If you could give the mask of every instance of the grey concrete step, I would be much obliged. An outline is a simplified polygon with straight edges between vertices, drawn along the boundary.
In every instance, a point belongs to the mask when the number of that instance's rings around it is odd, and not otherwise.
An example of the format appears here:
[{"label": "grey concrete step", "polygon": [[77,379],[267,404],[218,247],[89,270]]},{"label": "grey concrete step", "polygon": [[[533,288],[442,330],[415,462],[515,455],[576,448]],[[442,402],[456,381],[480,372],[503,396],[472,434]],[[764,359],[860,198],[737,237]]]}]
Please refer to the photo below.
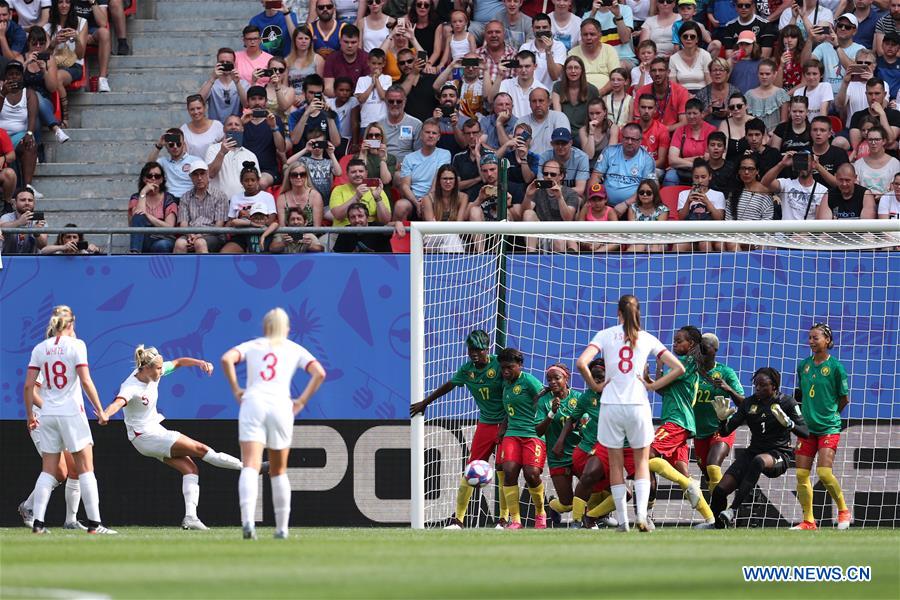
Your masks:
[{"label": "grey concrete step", "polygon": [[79,198],[75,197],[57,198],[52,198],[46,197],[40,200],[40,209],[49,212],[63,212],[68,211],[72,212],[81,211],[110,212],[123,211],[127,212],[127,206],[130,196],[119,198]]},{"label": "grey concrete step", "polygon": [[[110,86],[114,92],[145,92],[150,91],[169,92],[182,94],[182,101],[187,94],[199,92],[201,86],[210,76],[214,59],[210,58],[207,65],[167,69],[163,72],[156,72],[146,69],[112,70],[109,78]],[[84,101],[90,103],[90,97]],[[89,96],[97,96],[96,93]]]},{"label": "grey concrete step", "polygon": [[204,17],[202,26],[195,20],[169,20],[135,19],[128,22],[128,34],[156,33],[185,32],[196,32],[200,30],[211,30],[221,32],[233,32],[239,39],[241,30],[249,23],[250,16],[226,19]]},{"label": "grey concrete step", "polygon": [[[50,165],[40,165],[36,176],[33,182],[34,187],[48,198],[58,198],[71,196],[76,193],[83,198],[102,198],[130,196],[136,188],[138,177],[138,173],[131,175],[122,174],[106,176],[100,175],[54,176],[42,173],[41,169]],[[97,165],[84,165],[92,168]]]},{"label": "grey concrete step", "polygon": [[[177,55],[162,57],[149,55],[112,56],[110,60],[110,73],[125,73],[137,69],[149,69],[151,75],[160,75],[173,68],[194,67],[201,67],[212,68],[216,58],[210,52],[210,56],[192,55]],[[93,66],[96,61],[90,60],[89,65]],[[198,36],[203,34],[199,31]]]},{"label": "grey concrete step", "polygon": [[218,48],[240,46],[240,29],[236,35],[229,31],[214,35],[204,35],[197,31],[160,34],[139,34],[131,37],[129,41],[134,54],[141,56],[147,55],[163,57],[190,55],[214,56]]},{"label": "grey concrete step", "polygon": [[[140,143],[151,142],[158,139],[161,134],[161,130],[154,128],[99,128],[93,129],[71,128],[66,130],[71,139],[67,144],[75,142],[101,141],[105,142],[116,141],[132,141]],[[56,142],[48,139],[45,144],[55,144]]]},{"label": "grey concrete step", "polygon": [[184,106],[186,95],[179,91],[171,91],[167,89],[158,91],[137,91],[129,92],[117,90],[109,93],[97,94],[74,94],[70,101],[70,106],[121,106],[130,105],[149,106],[165,104],[176,104]]},{"label": "grey concrete step", "polygon": [[[134,165],[130,163],[101,163],[91,164],[80,162],[69,162],[67,163],[43,163],[39,165],[38,172],[41,177],[66,177],[89,176],[106,176],[133,175],[136,179],[140,171],[140,165]],[[75,196],[73,194],[68,194],[61,197]]]},{"label": "grey concrete step", "polygon": [[181,105],[167,104],[165,105],[152,105],[141,108],[136,106],[86,106],[74,111],[70,120],[70,125],[77,127],[87,127],[114,124],[125,126],[139,125],[144,128],[156,127],[162,129],[173,127],[178,127],[188,119],[186,109]]},{"label": "grey concrete step", "polygon": [[45,143],[45,155],[48,163],[68,163],[81,162],[89,164],[129,163],[136,164],[143,164],[152,150],[154,140],[138,141],[133,140],[121,141],[100,141],[80,142],[71,140],[63,144],[53,143]]},{"label": "grey concrete step", "polygon": [[260,3],[245,1],[217,1],[212,3],[205,0],[195,1],[162,2],[157,3],[155,13],[157,20],[164,21],[187,20],[196,20],[208,14],[214,14],[221,19],[245,19],[248,23],[250,18],[261,11],[262,7]]}]

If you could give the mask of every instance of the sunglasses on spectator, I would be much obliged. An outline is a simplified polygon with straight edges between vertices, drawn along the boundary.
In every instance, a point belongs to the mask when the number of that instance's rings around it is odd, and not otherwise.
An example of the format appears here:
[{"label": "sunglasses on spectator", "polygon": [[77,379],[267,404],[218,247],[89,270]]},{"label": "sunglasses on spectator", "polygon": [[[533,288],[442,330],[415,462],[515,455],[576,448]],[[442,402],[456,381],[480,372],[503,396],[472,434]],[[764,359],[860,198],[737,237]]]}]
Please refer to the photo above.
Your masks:
[{"label": "sunglasses on spectator", "polygon": [[730,105],[727,107],[731,110],[739,110],[745,107],[743,103],[739,103],[737,104]]},{"label": "sunglasses on spectator", "polygon": [[684,40],[696,40],[697,38],[696,34],[685,34],[680,37]]},{"label": "sunglasses on spectator", "polygon": [[641,196],[651,196],[653,195],[653,191],[648,189],[642,189],[638,191],[638,195]]},{"label": "sunglasses on spectator", "polygon": [[281,74],[285,72],[286,70],[287,69],[283,67],[281,68],[277,68],[273,67],[271,70],[275,73]]},{"label": "sunglasses on spectator", "polygon": [[304,171],[296,171],[290,173],[290,177],[293,178],[306,178],[308,172]]},{"label": "sunglasses on spectator", "polygon": [[382,0],[367,0],[367,5],[371,6],[381,4],[382,2]]},{"label": "sunglasses on spectator", "polygon": [[854,27],[851,23],[844,22],[840,22],[836,25],[838,29],[850,30],[855,29],[855,25]]},{"label": "sunglasses on spectator", "polygon": [[178,148],[182,146],[182,142],[178,141],[180,142],[167,142],[167,146],[170,148]]},{"label": "sunglasses on spectator", "polygon": [[749,3],[738,3],[740,4],[736,4],[737,9],[738,8],[745,9],[751,8],[752,5]]},{"label": "sunglasses on spectator", "polygon": [[387,100],[386,102],[391,105],[402,105],[404,102],[404,100],[399,99],[396,99],[392,100]]},{"label": "sunglasses on spectator", "polygon": [[415,59],[410,59],[408,60],[402,61],[398,61],[398,65],[403,66],[407,65],[412,64],[415,62]]},{"label": "sunglasses on spectator", "polygon": [[429,2],[416,2],[416,7],[421,8],[431,8],[431,3]]},{"label": "sunglasses on spectator", "polygon": [[871,61],[857,61],[857,63],[855,64],[866,66],[872,66],[874,63]]},{"label": "sunglasses on spectator", "polygon": [[658,0],[658,4],[674,4],[675,2],[675,0]]},{"label": "sunglasses on spectator", "polygon": [[150,172],[152,173],[147,173],[145,176],[146,179],[162,179],[164,174],[160,173]]},{"label": "sunglasses on spectator", "polygon": [[333,10],[335,5],[331,4],[327,4],[325,5],[318,5],[317,8],[319,10]]},{"label": "sunglasses on spectator", "polygon": [[369,133],[366,135],[366,139],[377,140],[377,139],[381,139],[382,135],[381,133]]}]

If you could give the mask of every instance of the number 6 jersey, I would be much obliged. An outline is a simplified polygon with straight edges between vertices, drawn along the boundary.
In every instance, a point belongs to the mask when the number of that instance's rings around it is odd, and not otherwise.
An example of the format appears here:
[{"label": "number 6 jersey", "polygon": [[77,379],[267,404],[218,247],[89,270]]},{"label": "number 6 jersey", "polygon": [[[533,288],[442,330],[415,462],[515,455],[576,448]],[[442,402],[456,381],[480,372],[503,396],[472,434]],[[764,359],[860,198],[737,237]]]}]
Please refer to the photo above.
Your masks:
[{"label": "number 6 jersey", "polygon": [[77,366],[88,366],[86,345],[82,340],[69,336],[60,336],[46,339],[33,348],[28,369],[38,371],[43,377],[44,382],[40,389],[40,395],[43,401],[40,414],[47,416],[68,416],[79,415],[84,412],[84,404],[81,392],[80,379],[76,372]]},{"label": "number 6 jersey", "polygon": [[242,361],[246,361],[247,381],[243,399],[291,400],[290,383],[297,368],[308,369],[310,365],[317,361],[309,351],[292,341],[287,339],[276,345],[272,344],[268,338],[262,337],[240,344],[234,348],[240,353]]},{"label": "number 6 jersey", "polygon": [[644,331],[639,331],[637,345],[633,349],[626,339],[623,326],[619,325],[599,331],[589,344],[599,349],[605,363],[607,383],[602,392],[601,404],[649,404],[647,392],[641,380],[647,361],[648,355],[652,354],[658,358],[667,348],[653,335]]}]

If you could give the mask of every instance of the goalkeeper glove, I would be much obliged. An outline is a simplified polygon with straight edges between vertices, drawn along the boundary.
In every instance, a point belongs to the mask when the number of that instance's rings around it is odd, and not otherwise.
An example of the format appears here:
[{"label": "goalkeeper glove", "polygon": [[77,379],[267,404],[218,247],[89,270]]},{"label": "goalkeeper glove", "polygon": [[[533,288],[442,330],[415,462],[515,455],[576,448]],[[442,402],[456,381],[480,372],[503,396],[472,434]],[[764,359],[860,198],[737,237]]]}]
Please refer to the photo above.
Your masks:
[{"label": "goalkeeper glove", "polygon": [[714,398],[713,403],[717,418],[721,421],[725,421],[738,410],[736,408],[729,406],[729,400],[724,397],[718,396]]},{"label": "goalkeeper glove", "polygon": [[771,409],[773,414],[780,424],[788,429],[793,429],[795,423],[788,417],[779,404],[773,404]]}]

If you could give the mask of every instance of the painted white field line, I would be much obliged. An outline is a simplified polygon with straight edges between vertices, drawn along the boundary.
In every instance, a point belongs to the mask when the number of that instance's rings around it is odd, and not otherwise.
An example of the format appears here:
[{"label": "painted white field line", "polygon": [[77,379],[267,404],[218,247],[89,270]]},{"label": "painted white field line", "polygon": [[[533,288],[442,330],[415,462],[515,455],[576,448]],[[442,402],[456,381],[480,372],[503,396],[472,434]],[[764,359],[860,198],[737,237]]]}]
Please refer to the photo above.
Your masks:
[{"label": "painted white field line", "polygon": [[54,588],[14,587],[5,587],[0,587],[0,598],[14,597],[31,598],[42,598],[64,600],[111,600],[111,596],[99,593],[72,589]]}]

